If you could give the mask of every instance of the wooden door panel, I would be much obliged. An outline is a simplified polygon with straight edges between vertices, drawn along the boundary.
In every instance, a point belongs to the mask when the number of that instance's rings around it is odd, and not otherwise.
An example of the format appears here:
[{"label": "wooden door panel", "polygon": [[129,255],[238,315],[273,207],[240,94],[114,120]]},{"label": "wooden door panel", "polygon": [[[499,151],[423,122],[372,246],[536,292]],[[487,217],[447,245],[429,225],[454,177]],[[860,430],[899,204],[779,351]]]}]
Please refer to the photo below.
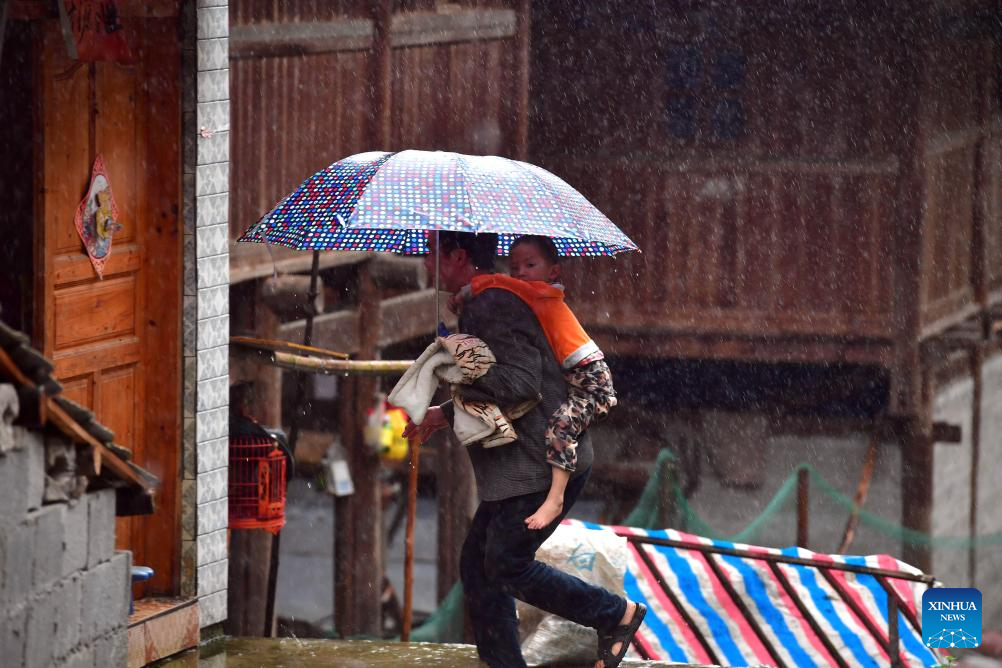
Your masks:
[{"label": "wooden door panel", "polygon": [[64,389],[61,395],[83,406],[89,408],[93,408],[93,400],[91,391],[93,375],[86,375],[67,379],[59,378]]},{"label": "wooden door panel", "polygon": [[[92,281],[94,274],[92,264],[87,256],[79,254],[61,255],[54,258],[54,270],[53,281],[55,285],[62,285],[84,281]],[[106,280],[120,274],[133,273],[139,269],[141,257],[141,248],[135,243],[119,243],[116,237],[112,255],[107,258],[104,268],[104,276]]]},{"label": "wooden door panel", "polygon": [[139,362],[142,356],[140,341],[134,337],[123,340],[107,342],[99,342],[62,352],[53,356],[60,381],[64,378],[72,378],[83,374],[92,373],[97,369],[113,366],[117,366]]},{"label": "wooden door panel", "polygon": [[104,371],[98,378],[96,384],[97,409],[101,416],[102,423],[115,432],[115,442],[135,448],[141,442],[136,438],[137,406],[141,405],[137,400],[136,392],[137,388],[136,377],[140,370],[137,364]]},{"label": "wooden door panel", "polygon": [[65,349],[89,343],[136,334],[136,279],[134,273],[114,279],[87,283],[64,289],[57,288],[55,295],[55,351],[57,355]]},{"label": "wooden door panel", "polygon": [[113,236],[114,244],[133,241],[136,237],[137,198],[141,185],[137,177],[143,173],[137,159],[138,144],[135,138],[139,129],[136,101],[137,72],[115,67],[101,67],[96,71],[95,84],[96,98],[100,111],[95,120],[95,134],[97,151],[103,156],[119,215],[118,221],[124,228]]}]

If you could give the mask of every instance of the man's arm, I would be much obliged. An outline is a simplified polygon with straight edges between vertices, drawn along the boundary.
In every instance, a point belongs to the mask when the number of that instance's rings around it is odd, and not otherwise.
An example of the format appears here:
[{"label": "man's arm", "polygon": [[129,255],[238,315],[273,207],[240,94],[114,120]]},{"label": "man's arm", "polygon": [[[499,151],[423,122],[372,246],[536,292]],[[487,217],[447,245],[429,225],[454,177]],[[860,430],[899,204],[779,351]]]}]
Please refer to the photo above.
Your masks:
[{"label": "man's arm", "polygon": [[460,395],[466,400],[491,402],[500,406],[507,406],[538,399],[540,395],[542,371],[540,351],[533,343],[532,327],[537,326],[535,316],[523,301],[507,291],[491,288],[467,304],[461,322],[463,332],[478,337],[488,345],[497,361],[489,371],[471,384],[459,386]]}]

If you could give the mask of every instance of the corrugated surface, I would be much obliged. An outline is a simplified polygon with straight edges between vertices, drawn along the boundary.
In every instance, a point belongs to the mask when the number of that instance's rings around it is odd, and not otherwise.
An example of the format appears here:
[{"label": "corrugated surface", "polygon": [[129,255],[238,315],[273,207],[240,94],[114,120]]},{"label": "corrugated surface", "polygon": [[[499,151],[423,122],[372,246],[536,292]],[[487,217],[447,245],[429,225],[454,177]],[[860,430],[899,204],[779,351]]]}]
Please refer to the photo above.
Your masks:
[{"label": "corrugated surface", "polygon": [[665,327],[680,332],[750,334],[810,333],[878,337],[891,335],[891,280],[888,250],[891,212],[887,203],[893,192],[893,173],[858,174],[844,168],[806,174],[795,166],[785,168],[764,164],[739,170],[710,169],[691,172],[652,165],[575,161],[571,166],[551,165],[608,214],[644,251],[611,259],[580,260],[568,265],[567,277],[576,310],[587,325],[612,325],[618,327]]},{"label": "corrugated surface", "polygon": [[[984,253],[984,277],[988,291],[1002,289],[1002,215],[998,51],[984,40],[941,37],[917,48],[922,36],[900,31],[899,7],[876,3],[855,13],[827,13],[806,5],[777,12],[759,4],[722,6],[693,1],[671,10],[653,4],[623,13],[607,6],[554,2],[534,6],[531,157],[565,177],[611,216],[645,250],[644,254],[571,272],[570,285],[580,296],[576,305],[589,326],[640,327],[703,337],[808,335],[891,338],[912,309],[919,309],[924,333],[931,334],[973,312],[978,291],[977,253]],[[921,211],[900,210],[903,168],[910,165],[906,100],[913,69],[920,72]],[[918,266],[923,273],[919,289],[892,296],[895,285]],[[904,244],[913,216],[922,216],[922,249]],[[721,131],[717,109],[738,110],[734,136]]]}]

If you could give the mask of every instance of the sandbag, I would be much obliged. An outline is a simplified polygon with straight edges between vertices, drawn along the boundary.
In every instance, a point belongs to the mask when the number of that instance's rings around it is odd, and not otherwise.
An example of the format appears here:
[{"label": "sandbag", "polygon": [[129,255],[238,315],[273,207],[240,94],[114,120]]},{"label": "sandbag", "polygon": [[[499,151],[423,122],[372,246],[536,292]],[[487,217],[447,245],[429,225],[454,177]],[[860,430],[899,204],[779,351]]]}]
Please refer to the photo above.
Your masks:
[{"label": "sandbag", "polygon": [[[626,539],[604,531],[595,531],[579,526],[560,525],[536,553],[537,559],[593,585],[602,587],[617,595],[624,596],[624,576],[627,566],[628,552]],[[528,666],[552,665],[566,663],[591,665],[597,659],[597,636],[595,630],[542,611],[520,601],[516,601],[522,652]]]}]

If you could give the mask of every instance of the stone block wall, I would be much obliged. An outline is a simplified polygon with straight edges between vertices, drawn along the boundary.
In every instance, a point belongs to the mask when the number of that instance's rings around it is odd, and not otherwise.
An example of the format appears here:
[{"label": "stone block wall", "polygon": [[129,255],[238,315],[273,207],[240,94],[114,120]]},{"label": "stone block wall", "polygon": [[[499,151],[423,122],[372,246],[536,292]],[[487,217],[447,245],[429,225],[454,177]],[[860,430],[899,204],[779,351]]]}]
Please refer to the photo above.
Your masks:
[{"label": "stone block wall", "polygon": [[12,436],[13,447],[0,452],[0,635],[0,664],[7,668],[42,668],[72,666],[124,666],[128,650],[126,627],[129,611],[131,553],[115,551],[115,493],[111,489],[86,494],[69,502],[44,503],[46,448],[66,446],[62,439],[15,427],[6,436]]}]

